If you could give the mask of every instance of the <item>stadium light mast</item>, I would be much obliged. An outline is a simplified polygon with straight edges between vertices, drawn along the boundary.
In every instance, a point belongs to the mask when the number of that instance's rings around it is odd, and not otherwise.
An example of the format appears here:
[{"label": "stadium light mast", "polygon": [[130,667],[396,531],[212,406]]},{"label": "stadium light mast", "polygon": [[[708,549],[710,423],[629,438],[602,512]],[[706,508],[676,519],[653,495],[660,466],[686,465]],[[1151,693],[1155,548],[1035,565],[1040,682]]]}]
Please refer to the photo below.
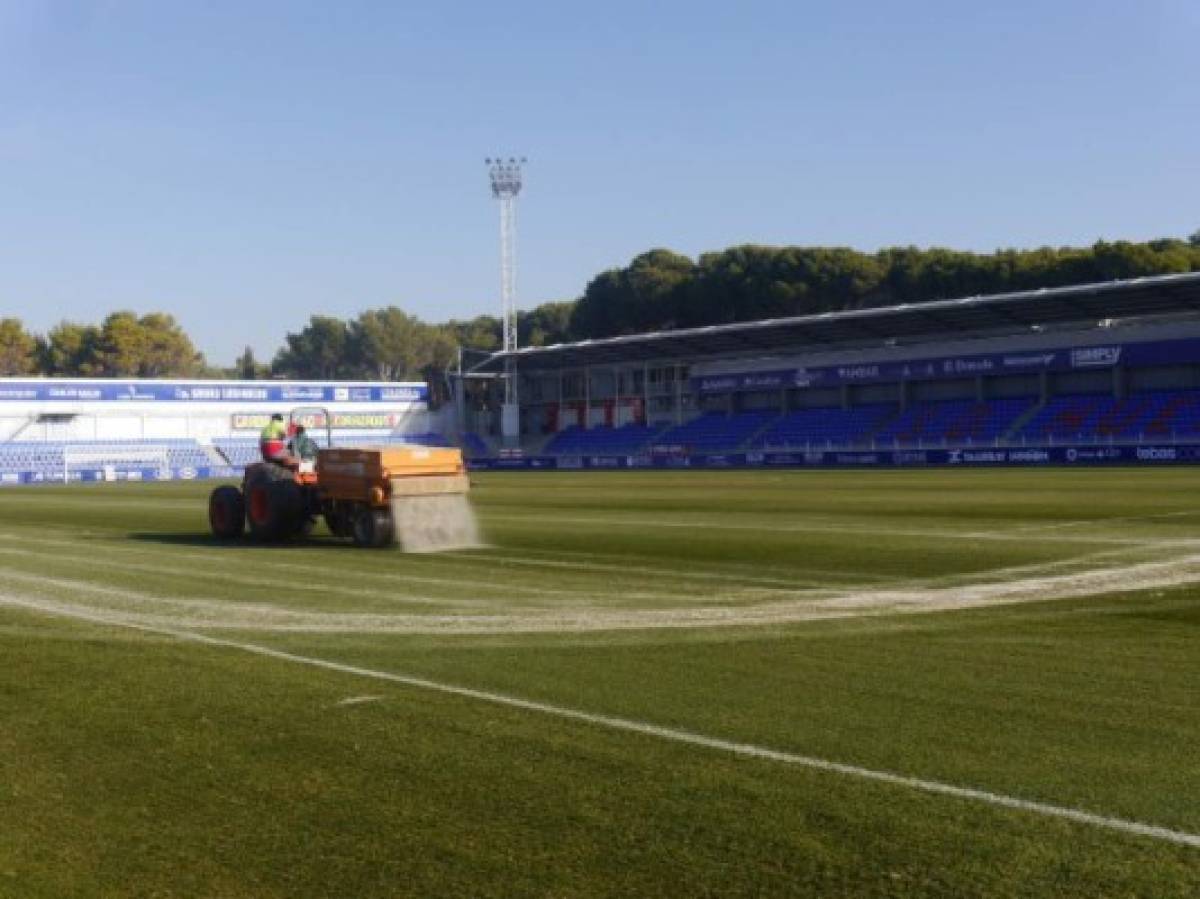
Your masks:
[{"label": "stadium light mast", "polygon": [[[502,348],[505,353],[512,354],[517,348],[516,276],[516,200],[523,185],[522,168],[526,158],[486,158],[493,197],[499,201],[500,215],[500,241]],[[505,360],[504,389],[501,429],[504,438],[519,439],[519,422],[516,362],[510,354]]]}]

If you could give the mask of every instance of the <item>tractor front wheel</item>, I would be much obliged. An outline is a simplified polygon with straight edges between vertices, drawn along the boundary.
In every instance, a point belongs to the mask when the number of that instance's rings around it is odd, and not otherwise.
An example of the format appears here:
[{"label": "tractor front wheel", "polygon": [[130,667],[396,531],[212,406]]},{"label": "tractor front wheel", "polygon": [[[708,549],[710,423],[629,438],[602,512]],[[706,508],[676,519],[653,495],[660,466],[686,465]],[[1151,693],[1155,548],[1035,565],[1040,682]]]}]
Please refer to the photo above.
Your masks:
[{"label": "tractor front wheel", "polygon": [[254,478],[245,487],[246,517],[252,537],[259,541],[276,541],[298,535],[303,529],[303,524],[306,519],[300,487],[291,481]]},{"label": "tractor front wheel", "polygon": [[390,545],[393,539],[393,532],[391,516],[387,511],[372,509],[366,506],[361,506],[355,513],[352,526],[352,538],[355,546],[370,548],[377,548]]}]

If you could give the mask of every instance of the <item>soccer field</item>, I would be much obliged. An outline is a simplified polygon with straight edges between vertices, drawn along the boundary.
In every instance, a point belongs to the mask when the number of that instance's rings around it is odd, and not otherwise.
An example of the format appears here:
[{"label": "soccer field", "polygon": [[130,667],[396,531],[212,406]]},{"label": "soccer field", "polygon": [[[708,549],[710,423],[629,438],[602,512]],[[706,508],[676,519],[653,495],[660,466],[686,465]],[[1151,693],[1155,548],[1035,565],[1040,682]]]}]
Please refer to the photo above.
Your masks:
[{"label": "soccer field", "polygon": [[3,489],[0,501],[0,896],[753,895],[884,896],[1198,896],[1200,886],[1200,470],[784,471],[477,474],[472,495],[488,546],[437,556],[353,549],[324,538],[279,548],[217,544],[206,535],[206,483],[134,484]]}]

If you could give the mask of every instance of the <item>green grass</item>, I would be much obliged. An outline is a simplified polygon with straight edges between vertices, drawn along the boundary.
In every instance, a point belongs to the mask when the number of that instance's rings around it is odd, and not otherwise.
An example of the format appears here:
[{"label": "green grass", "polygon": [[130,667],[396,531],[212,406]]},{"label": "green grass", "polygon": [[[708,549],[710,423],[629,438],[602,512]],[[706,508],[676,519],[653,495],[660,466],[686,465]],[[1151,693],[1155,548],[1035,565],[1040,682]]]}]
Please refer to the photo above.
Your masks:
[{"label": "green grass", "polygon": [[[0,490],[0,896],[754,895],[885,896],[1193,896],[1200,893],[1200,848],[506,706],[174,638],[162,631],[187,632],[795,753],[1200,834],[1200,509],[1193,510],[1200,470],[984,471],[477,474],[474,497],[490,547],[434,557],[357,550],[325,540],[277,548],[216,545],[205,536],[205,484],[128,485]],[[954,597],[1023,578],[1020,601],[928,613],[874,600],[884,594]],[[1103,570],[1111,576],[1070,598],[1036,602],[1065,578]],[[855,597],[827,621],[808,613]]]}]

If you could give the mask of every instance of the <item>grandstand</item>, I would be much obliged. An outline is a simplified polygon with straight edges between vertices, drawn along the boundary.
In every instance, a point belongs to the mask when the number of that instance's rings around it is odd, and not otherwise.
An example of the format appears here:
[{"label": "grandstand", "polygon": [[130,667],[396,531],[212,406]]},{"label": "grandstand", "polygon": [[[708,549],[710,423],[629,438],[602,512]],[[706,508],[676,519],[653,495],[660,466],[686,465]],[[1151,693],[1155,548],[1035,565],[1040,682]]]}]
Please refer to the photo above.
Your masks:
[{"label": "grandstand", "polygon": [[0,484],[76,480],[160,479],[234,475],[246,464],[259,458],[257,435],[270,414],[305,407],[313,417],[314,435],[324,441],[325,428],[319,410],[329,412],[333,443],[413,443],[446,446],[454,430],[444,426],[448,418],[430,412],[426,385],[414,383],[211,382],[56,379],[0,379]]},{"label": "grandstand", "polygon": [[[763,452],[794,450],[903,450],[1186,442],[1200,437],[1200,274],[1192,273],[637,335],[493,354],[465,376],[495,379],[514,360],[520,375],[522,449],[551,458],[622,457],[621,464],[649,464],[646,457],[749,453],[749,465]],[[465,409],[463,415],[480,433],[501,433],[494,411]]]}]

